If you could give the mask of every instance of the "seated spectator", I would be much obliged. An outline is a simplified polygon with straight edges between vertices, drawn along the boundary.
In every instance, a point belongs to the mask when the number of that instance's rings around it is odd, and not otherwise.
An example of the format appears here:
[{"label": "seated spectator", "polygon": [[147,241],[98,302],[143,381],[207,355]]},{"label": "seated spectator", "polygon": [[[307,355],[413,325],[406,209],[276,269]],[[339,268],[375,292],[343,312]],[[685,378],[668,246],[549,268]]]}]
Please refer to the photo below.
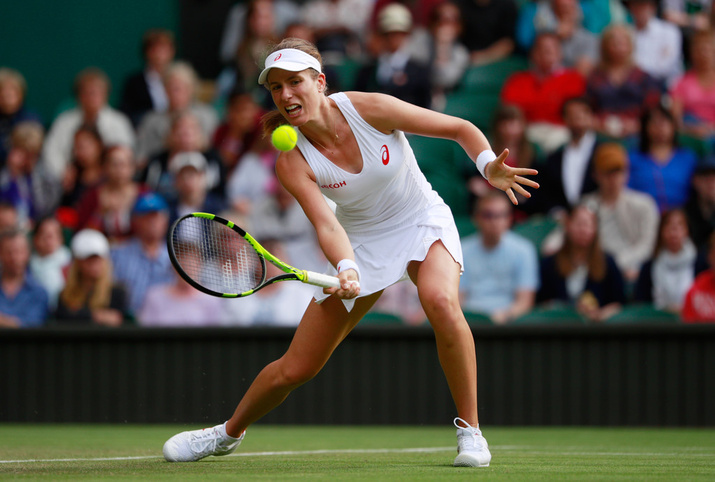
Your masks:
[{"label": "seated spectator", "polygon": [[691,187],[691,181],[697,162],[697,156],[688,149],[677,147],[677,126],[673,115],[661,105],[646,110],[642,118],[642,130],[640,136],[639,148],[630,150],[629,155],[630,161],[629,188],[649,194],[655,200],[661,212],[667,210],[684,206],[688,199]]},{"label": "seated spectator", "polygon": [[212,146],[220,155],[226,172],[230,174],[237,165],[240,158],[248,149],[256,136],[262,136],[260,119],[264,113],[263,109],[256,103],[249,92],[239,91],[234,91],[229,97],[224,121],[216,130],[213,136]]},{"label": "seated spectator", "polygon": [[[536,0],[522,5],[517,21],[516,32],[517,44],[521,51],[527,52],[532,48],[538,33],[549,32],[556,33],[562,40],[572,37],[576,31],[592,35],[599,33],[608,22],[603,23],[595,14],[597,9],[590,1],[558,0]],[[579,32],[577,40],[583,40],[584,36]]]},{"label": "seated spectator", "polygon": [[127,293],[123,286],[113,282],[109,243],[104,235],[98,231],[85,228],[74,235],[71,242],[72,260],[68,270],[66,283],[60,294],[54,319],[60,324],[87,325],[91,324],[103,326],[117,327],[129,320]]},{"label": "seated spectator", "polygon": [[33,248],[29,264],[30,273],[47,292],[50,311],[54,311],[57,305],[58,296],[65,284],[65,269],[69,265],[72,256],[69,248],[63,244],[64,240],[61,225],[53,216],[39,219],[34,228],[32,240]]},{"label": "seated spectator", "polygon": [[697,251],[689,236],[686,215],[681,209],[675,209],[664,212],[661,216],[655,249],[651,259],[643,265],[634,292],[634,301],[652,303],[656,308],[675,313],[681,312],[685,295],[695,279],[696,274],[704,268],[698,264]]},{"label": "seated spectator", "polygon": [[43,124],[38,114],[27,108],[25,104],[25,99],[27,92],[27,85],[25,80],[21,73],[13,69],[5,68],[0,68],[0,163],[4,162],[10,148],[11,133],[16,125],[22,122],[30,121]]},{"label": "seated spectator", "polygon": [[338,61],[345,56],[356,58],[361,54],[361,41],[365,38],[373,4],[373,0],[309,0],[301,6],[301,17],[303,22],[315,31],[315,44],[325,58],[332,61]]},{"label": "seated spectator", "polygon": [[62,186],[63,192],[60,201],[61,206],[76,208],[79,201],[86,192],[98,186],[103,177],[102,162],[102,155],[104,148],[101,136],[95,127],[91,125],[83,125],[75,132],[71,161],[65,171]]},{"label": "seated spectator", "polygon": [[[289,326],[294,327],[298,325],[306,308],[313,300],[313,293],[317,288],[306,284],[293,282],[280,282],[268,285],[250,296],[234,300],[229,300],[225,303],[223,316],[227,324],[234,326]],[[270,252],[280,259],[285,260],[290,264],[292,260],[288,258],[279,241],[268,239],[260,239],[261,244]],[[266,263],[266,279],[270,278],[284,273],[272,263]]]},{"label": "seated spectator", "polygon": [[220,213],[224,208],[224,203],[223,199],[208,191],[206,173],[208,166],[205,158],[199,152],[179,154],[169,168],[175,182],[176,199],[170,201],[170,223],[182,216],[194,212]]},{"label": "seated spectator", "polygon": [[553,255],[542,258],[540,265],[540,288],[537,294],[537,303],[541,304],[550,303],[574,305],[578,312],[587,319],[594,322],[601,322],[618,312],[626,300],[623,278],[614,260],[601,249],[598,231],[598,221],[595,213],[583,205],[578,205],[571,210],[565,221],[565,238],[562,247]]},{"label": "seated spectator", "polygon": [[630,140],[639,134],[641,126],[639,120],[643,111],[659,103],[662,91],[658,81],[635,65],[633,58],[634,43],[631,29],[624,25],[614,25],[603,31],[600,47],[600,62],[588,78],[587,94],[597,117],[597,132],[614,139]]},{"label": "seated spectator", "polygon": [[14,205],[9,203],[0,201],[0,233],[7,230],[12,230],[19,229],[20,225],[19,222],[19,218],[17,210]]},{"label": "seated spectator", "polygon": [[139,177],[150,189],[160,194],[166,199],[172,199],[176,197],[173,175],[170,169],[178,156],[197,153],[204,156],[208,164],[207,173],[207,181],[209,189],[219,196],[223,196],[225,189],[225,170],[219,154],[209,147],[208,138],[204,135],[197,117],[190,112],[184,112],[176,115],[172,120],[166,142],[166,148],[149,160]]},{"label": "seated spectator", "polygon": [[415,60],[410,50],[410,33],[412,29],[412,17],[408,8],[403,5],[395,3],[387,6],[380,11],[378,19],[379,33],[377,40],[379,48],[376,56],[359,70],[356,80],[356,90],[372,92],[379,92],[392,95],[404,101],[428,108],[431,102],[431,91],[430,72],[427,66]]},{"label": "seated spectator", "polygon": [[634,283],[638,276],[642,264],[648,260],[651,255],[656,241],[659,216],[657,205],[650,196],[627,188],[628,164],[628,153],[619,143],[604,143],[597,148],[594,156],[593,167],[598,190],[585,196],[582,202],[598,214],[600,242],[603,250],[613,257],[627,282]]},{"label": "seated spectator", "polygon": [[61,194],[61,184],[50,175],[39,161],[44,137],[44,131],[41,125],[32,121],[18,123],[14,126],[10,139],[10,149],[4,166],[0,172],[0,200],[14,205],[17,211],[20,225],[29,227],[30,223],[50,214],[56,207]]},{"label": "seated spectator", "polygon": [[673,23],[657,18],[658,0],[625,0],[632,18],[635,29],[635,47],[633,58],[636,65],[656,79],[664,86],[670,86],[683,73],[682,36],[680,31]]},{"label": "seated spectator", "polygon": [[680,130],[684,133],[706,142],[711,148],[715,143],[715,31],[703,31],[693,35],[690,46],[691,67],[673,86],[670,93],[672,100],[672,111],[678,121]]},{"label": "seated spectator", "polygon": [[518,10],[517,3],[513,0],[458,0],[463,26],[461,33],[460,40],[469,49],[471,63],[475,65],[484,65],[507,58],[513,54],[515,49],[515,29]]},{"label": "seated spectator", "polygon": [[128,118],[122,113],[109,106],[107,102],[110,88],[110,83],[106,73],[96,68],[89,68],[80,72],[75,79],[75,90],[78,106],[59,115],[52,124],[44,144],[42,159],[50,173],[58,179],[62,179],[65,171],[71,160],[75,134],[82,125],[93,125],[99,133],[102,140],[106,145],[122,144],[133,148],[135,140],[134,130]]},{"label": "seated spectator", "polygon": [[595,191],[597,186],[593,177],[593,157],[597,144],[597,137],[594,130],[595,118],[588,102],[583,96],[566,100],[562,108],[562,116],[569,132],[569,139],[567,143],[549,156],[539,170],[539,174],[536,179],[540,186],[522,208],[532,213],[549,213],[556,217],[565,210],[578,204],[583,195]]},{"label": "seated spectator", "polygon": [[712,0],[662,0],[661,4],[663,19],[680,27],[686,46],[692,36],[697,32],[711,30],[713,27],[712,19],[713,11],[713,4]]},{"label": "seated spectator", "polygon": [[168,109],[162,112],[148,112],[137,129],[137,143],[136,156],[141,166],[145,165],[148,160],[162,152],[171,129],[172,123],[176,117],[188,112],[192,114],[198,124],[205,139],[210,139],[218,124],[218,117],[213,107],[200,102],[196,99],[196,93],[198,86],[198,77],[192,66],[188,63],[179,61],[173,63],[166,68],[163,79],[168,99]]},{"label": "seated spectator", "polygon": [[136,165],[132,151],[125,146],[109,146],[104,150],[102,156],[102,179],[100,183],[83,194],[78,204],[78,220],[77,229],[91,228],[102,232],[112,243],[126,239],[131,233],[131,211],[139,195],[146,192],[147,188],[134,180]]},{"label": "seated spectator", "polygon": [[689,230],[693,241],[699,250],[706,248],[711,235],[715,229],[715,157],[710,156],[699,163],[692,178],[693,193],[685,207],[685,211],[688,219]]},{"label": "seated spectator", "polygon": [[171,31],[160,29],[148,29],[142,37],[141,48],[144,64],[143,70],[131,74],[125,81],[122,94],[121,109],[129,118],[135,128],[139,125],[145,114],[151,111],[164,112],[168,107],[168,100],[163,81],[163,76],[169,64],[173,61],[175,53],[174,35]]},{"label": "seated spectator", "polygon": [[478,233],[463,239],[462,246],[464,257],[464,272],[460,282],[460,295],[463,309],[488,315],[495,324],[504,324],[526,313],[532,309],[538,284],[538,259],[535,247],[530,241],[509,231],[512,219],[512,208],[508,199],[502,192],[492,191],[477,201],[473,220],[478,228]]},{"label": "seated spectator", "polygon": [[536,39],[530,53],[531,69],[511,75],[504,84],[501,95],[502,102],[517,105],[522,109],[528,123],[527,138],[539,145],[544,152],[551,153],[568,140],[568,129],[564,126],[561,114],[562,106],[567,99],[583,95],[586,87],[585,80],[581,74],[574,70],[564,68],[562,64],[562,54],[558,37],[552,33],[540,33]]},{"label": "seated spectator", "polygon": [[[136,319],[140,325],[146,327],[186,327],[213,326],[223,324],[224,304],[235,300],[225,300],[200,292],[175,273],[174,280],[170,283],[158,284],[149,288],[142,306]],[[177,251],[177,256],[192,256],[191,251],[187,249]],[[181,263],[183,267],[195,266],[191,263]]]},{"label": "seated spectator", "polygon": [[48,296],[46,290],[28,273],[28,267],[30,256],[30,249],[27,237],[23,231],[16,228],[0,232],[0,265],[2,269],[0,273],[0,327],[9,328],[21,328],[38,327],[45,324],[48,312]]},{"label": "seated spectator", "polygon": [[133,235],[129,240],[112,248],[111,253],[111,258],[114,269],[114,279],[125,286],[129,295],[129,307],[132,314],[138,313],[144,301],[145,296],[149,288],[155,285],[169,283],[174,281],[174,270],[171,264],[166,247],[166,237],[168,229],[168,206],[165,200],[155,193],[148,192],[139,197],[132,211]]},{"label": "seated spectator", "polygon": [[432,98],[431,105],[433,109],[442,110],[446,104],[445,95],[456,87],[461,81],[470,62],[469,53],[465,46],[460,43],[458,39],[462,29],[459,9],[456,4],[446,0],[435,7],[430,17],[429,29],[421,34],[414,34],[412,40],[412,48],[415,53],[415,59],[419,58],[429,66],[431,72]]},{"label": "seated spectator", "polygon": [[687,323],[711,323],[715,322],[715,235],[711,235],[708,245],[708,256],[709,269],[700,273],[696,278],[686,294],[681,315],[683,321]]}]

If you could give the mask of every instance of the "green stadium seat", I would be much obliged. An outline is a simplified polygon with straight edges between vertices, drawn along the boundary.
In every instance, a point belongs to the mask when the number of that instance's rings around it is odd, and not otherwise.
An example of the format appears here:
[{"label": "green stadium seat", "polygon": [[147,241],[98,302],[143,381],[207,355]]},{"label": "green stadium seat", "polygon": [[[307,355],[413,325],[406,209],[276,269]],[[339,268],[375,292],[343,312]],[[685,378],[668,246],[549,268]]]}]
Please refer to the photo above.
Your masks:
[{"label": "green stadium seat", "polygon": [[369,325],[376,326],[374,325],[386,326],[391,325],[395,326],[404,324],[402,318],[397,315],[390,313],[375,311],[370,311],[361,319],[360,324],[363,325]]},{"label": "green stadium seat", "polygon": [[526,314],[525,314],[509,323],[512,325],[531,325],[548,324],[552,325],[556,324],[561,325],[578,325],[585,324],[586,320],[572,307],[568,306],[555,306],[553,307],[537,308]]},{"label": "green stadium seat", "polygon": [[488,133],[492,121],[493,115],[500,102],[499,96],[493,93],[484,93],[474,92],[456,91],[447,95],[447,102],[444,111],[447,114],[462,118],[468,120],[484,131]]},{"label": "green stadium seat", "polygon": [[494,94],[498,96],[502,89],[503,84],[511,74],[528,68],[528,62],[525,57],[517,56],[513,56],[506,59],[485,65],[471,67],[466,71],[459,89],[460,91],[487,94]]},{"label": "green stadium seat", "polygon": [[538,252],[544,240],[552,230],[558,226],[558,222],[550,217],[538,215],[535,214],[531,216],[524,221],[514,225],[512,231],[526,238],[534,244]]},{"label": "green stadium seat", "polygon": [[464,315],[469,325],[480,326],[493,325],[491,318],[485,313],[469,311],[465,311]]},{"label": "green stadium seat", "polygon": [[671,324],[680,322],[680,316],[674,313],[661,310],[656,308],[650,304],[634,304],[624,306],[621,311],[604,321],[606,324],[631,324],[642,323],[647,324],[656,323]]},{"label": "green stadium seat", "polygon": [[698,157],[702,159],[712,154],[713,154],[712,148],[709,142],[695,137],[687,134],[680,133],[678,136],[678,141],[681,146],[689,149],[695,152]]}]

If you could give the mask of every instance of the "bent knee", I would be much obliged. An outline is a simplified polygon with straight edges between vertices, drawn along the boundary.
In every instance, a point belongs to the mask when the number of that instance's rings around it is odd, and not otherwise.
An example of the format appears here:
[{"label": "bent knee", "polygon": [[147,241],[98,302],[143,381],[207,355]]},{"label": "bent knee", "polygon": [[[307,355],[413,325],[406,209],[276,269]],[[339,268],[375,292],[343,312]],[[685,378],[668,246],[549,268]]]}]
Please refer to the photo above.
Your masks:
[{"label": "bent knee", "polygon": [[281,359],[276,362],[278,365],[278,383],[283,386],[295,388],[307,382],[317,375],[321,367],[315,367],[305,363],[295,363],[285,359]]}]

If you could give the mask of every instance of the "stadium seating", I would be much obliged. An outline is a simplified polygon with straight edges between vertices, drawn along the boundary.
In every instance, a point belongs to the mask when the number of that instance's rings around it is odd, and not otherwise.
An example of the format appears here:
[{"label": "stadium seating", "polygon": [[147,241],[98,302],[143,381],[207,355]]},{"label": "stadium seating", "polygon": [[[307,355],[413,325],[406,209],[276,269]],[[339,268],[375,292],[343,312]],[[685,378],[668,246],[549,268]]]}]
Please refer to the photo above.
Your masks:
[{"label": "stadium seating", "polygon": [[661,310],[656,308],[650,304],[634,304],[624,306],[620,312],[604,321],[608,324],[650,323],[679,323],[680,319],[679,315],[674,313]]},{"label": "stadium seating", "polygon": [[493,323],[491,319],[487,314],[479,312],[465,311],[464,315],[469,325],[479,326],[492,325]]},{"label": "stadium seating", "polygon": [[540,325],[538,324],[580,325],[585,323],[585,319],[572,307],[568,306],[555,306],[546,308],[538,308],[512,321],[510,325]]},{"label": "stadium seating", "polygon": [[370,311],[360,320],[360,325],[378,325],[382,326],[391,325],[403,325],[403,320],[397,315],[390,313],[375,311]]}]

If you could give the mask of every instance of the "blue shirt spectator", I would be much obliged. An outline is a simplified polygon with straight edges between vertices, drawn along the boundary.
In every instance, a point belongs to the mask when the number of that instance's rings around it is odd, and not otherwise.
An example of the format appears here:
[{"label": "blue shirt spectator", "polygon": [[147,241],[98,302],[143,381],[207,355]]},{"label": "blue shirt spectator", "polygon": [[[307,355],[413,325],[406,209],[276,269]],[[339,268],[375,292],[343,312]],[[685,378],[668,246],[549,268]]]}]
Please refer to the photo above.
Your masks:
[{"label": "blue shirt spectator", "polygon": [[674,208],[684,206],[688,200],[689,196],[691,181],[697,162],[697,157],[692,151],[684,149],[676,149],[670,159],[665,163],[656,163],[649,154],[631,150],[629,154],[630,164],[629,187],[648,194],[654,198],[661,212]]}]

